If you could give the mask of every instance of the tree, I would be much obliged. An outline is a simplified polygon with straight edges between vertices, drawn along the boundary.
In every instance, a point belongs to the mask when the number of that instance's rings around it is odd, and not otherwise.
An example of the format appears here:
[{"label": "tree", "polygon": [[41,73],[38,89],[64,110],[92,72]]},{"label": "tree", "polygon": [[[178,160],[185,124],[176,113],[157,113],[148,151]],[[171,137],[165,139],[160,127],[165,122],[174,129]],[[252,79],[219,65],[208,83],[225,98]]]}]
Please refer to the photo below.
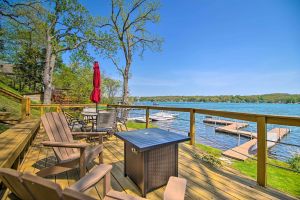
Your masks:
[{"label": "tree", "polygon": [[[144,55],[143,54],[144,50],[148,49],[155,50],[159,50],[161,43],[161,39],[150,34],[146,27],[148,23],[156,23],[159,21],[159,17],[158,10],[160,5],[158,1],[144,0],[132,0],[128,2],[121,0],[111,0],[111,13],[109,21],[101,26],[102,27],[106,26],[110,28],[112,36],[116,42],[118,46],[115,54],[108,54],[108,56],[112,61],[116,68],[121,74],[123,79],[122,98],[122,104],[128,104],[128,99],[129,93],[128,82],[130,77],[130,73],[131,65],[133,61],[133,57],[135,53],[139,52],[140,56]],[[116,57],[118,53],[121,53],[124,59],[124,63],[120,64]]]},{"label": "tree", "polygon": [[121,84],[119,80],[116,80],[108,77],[104,77],[102,83],[102,88],[103,96],[106,96],[107,100],[107,103],[113,103],[116,96],[121,86]]},{"label": "tree", "polygon": [[58,54],[68,51],[78,50],[76,51],[81,53],[82,55],[87,56],[88,52],[86,50],[88,44],[95,44],[99,48],[105,48],[109,43],[109,38],[106,34],[102,34],[98,28],[96,31],[96,24],[98,20],[91,16],[87,10],[76,0],[49,0],[49,5],[46,6],[48,14],[45,19],[45,27],[46,49],[45,64],[43,76],[44,90],[44,103],[47,104],[51,103],[52,81],[52,77]]}]

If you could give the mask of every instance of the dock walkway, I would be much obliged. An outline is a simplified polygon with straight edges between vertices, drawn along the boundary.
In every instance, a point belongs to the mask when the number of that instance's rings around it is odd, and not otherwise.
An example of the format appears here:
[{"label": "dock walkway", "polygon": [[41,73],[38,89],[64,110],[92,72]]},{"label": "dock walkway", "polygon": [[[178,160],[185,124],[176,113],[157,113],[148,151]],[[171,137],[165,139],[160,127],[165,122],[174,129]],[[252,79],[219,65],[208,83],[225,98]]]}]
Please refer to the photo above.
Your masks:
[{"label": "dock walkway", "polygon": [[[251,157],[256,154],[257,148],[257,139],[253,139],[241,145],[228,150],[223,152],[222,155],[235,159],[243,161],[250,157]],[[289,133],[289,129],[285,128],[274,128],[267,133],[267,143],[267,148],[271,148],[287,134]],[[255,136],[256,138],[256,134],[255,132]]]},{"label": "dock walkway", "polygon": [[[242,130],[238,130],[240,129],[248,126],[248,124],[246,123],[232,122],[232,121],[213,119],[214,118],[209,118],[202,121],[205,123],[220,125],[225,125],[220,127],[216,127],[216,131],[230,134],[239,135],[245,137],[252,139],[251,140],[243,144],[223,152],[222,155],[235,159],[243,161],[250,157],[251,157],[256,154],[257,146],[257,133],[255,132],[251,132]],[[288,134],[290,130],[286,128],[275,128],[267,132],[267,147],[270,148],[274,146],[279,141],[287,134]]]}]

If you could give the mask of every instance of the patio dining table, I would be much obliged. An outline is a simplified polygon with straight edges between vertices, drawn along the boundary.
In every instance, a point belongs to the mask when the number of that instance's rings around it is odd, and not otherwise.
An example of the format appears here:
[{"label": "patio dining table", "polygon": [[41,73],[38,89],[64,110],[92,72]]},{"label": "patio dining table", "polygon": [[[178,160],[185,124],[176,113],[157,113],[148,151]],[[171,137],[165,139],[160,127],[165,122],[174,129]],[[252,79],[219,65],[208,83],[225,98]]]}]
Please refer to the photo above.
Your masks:
[{"label": "patio dining table", "polygon": [[178,143],[190,140],[187,136],[157,128],[150,128],[124,132],[119,132],[114,135],[124,141],[124,175],[129,177],[140,189],[144,198],[147,193],[167,184],[167,182],[170,176],[178,176]]}]

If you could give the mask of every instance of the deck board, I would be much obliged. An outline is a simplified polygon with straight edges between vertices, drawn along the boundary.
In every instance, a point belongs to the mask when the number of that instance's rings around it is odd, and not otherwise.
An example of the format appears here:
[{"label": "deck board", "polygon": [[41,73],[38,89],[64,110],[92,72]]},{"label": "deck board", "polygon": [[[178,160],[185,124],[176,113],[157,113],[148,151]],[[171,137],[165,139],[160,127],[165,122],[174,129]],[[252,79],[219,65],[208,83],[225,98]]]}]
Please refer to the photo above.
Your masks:
[{"label": "deck board", "polygon": [[[187,144],[181,144],[179,147],[179,176],[187,179],[188,183],[186,193],[186,199],[271,199],[292,199],[291,197],[276,191],[256,186],[255,182],[249,179],[246,179],[235,172],[223,169],[217,169],[195,158],[194,153],[201,153],[196,148]],[[104,142],[104,150],[103,154],[104,158],[104,163],[113,164],[111,183],[114,190],[121,191],[134,195],[142,195],[137,187],[128,177],[124,177],[123,173],[124,161],[123,142],[115,137],[112,137]],[[32,173],[36,173],[40,169],[44,167],[53,165],[56,161],[53,150],[42,146],[40,141],[47,140],[47,137],[43,129],[41,129],[29,149],[18,169],[18,170]],[[48,177],[47,178],[59,184],[63,187],[66,187],[71,185],[79,179],[79,173],[78,169],[74,169],[56,176]],[[155,200],[163,198],[164,187],[161,188],[147,194],[147,198]],[[96,198],[102,199],[101,181],[96,187],[87,192],[90,195]],[[89,170],[94,166],[89,164],[88,168]],[[98,164],[98,159],[94,161]]]}]

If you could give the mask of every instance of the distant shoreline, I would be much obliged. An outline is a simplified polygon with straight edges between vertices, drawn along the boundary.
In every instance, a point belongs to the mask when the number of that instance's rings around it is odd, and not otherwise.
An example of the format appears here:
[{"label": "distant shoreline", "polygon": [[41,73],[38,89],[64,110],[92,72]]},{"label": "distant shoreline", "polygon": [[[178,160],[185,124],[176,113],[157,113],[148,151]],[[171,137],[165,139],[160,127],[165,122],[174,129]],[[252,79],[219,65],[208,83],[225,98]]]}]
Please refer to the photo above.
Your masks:
[{"label": "distant shoreline", "polygon": [[226,103],[266,103],[287,104],[300,104],[300,94],[275,93],[274,94],[252,95],[245,96],[237,95],[231,95],[209,96],[164,96],[142,97],[134,97],[135,102],[136,101],[140,101],[159,102],[201,102],[205,103],[206,102],[217,103],[221,102]]}]

